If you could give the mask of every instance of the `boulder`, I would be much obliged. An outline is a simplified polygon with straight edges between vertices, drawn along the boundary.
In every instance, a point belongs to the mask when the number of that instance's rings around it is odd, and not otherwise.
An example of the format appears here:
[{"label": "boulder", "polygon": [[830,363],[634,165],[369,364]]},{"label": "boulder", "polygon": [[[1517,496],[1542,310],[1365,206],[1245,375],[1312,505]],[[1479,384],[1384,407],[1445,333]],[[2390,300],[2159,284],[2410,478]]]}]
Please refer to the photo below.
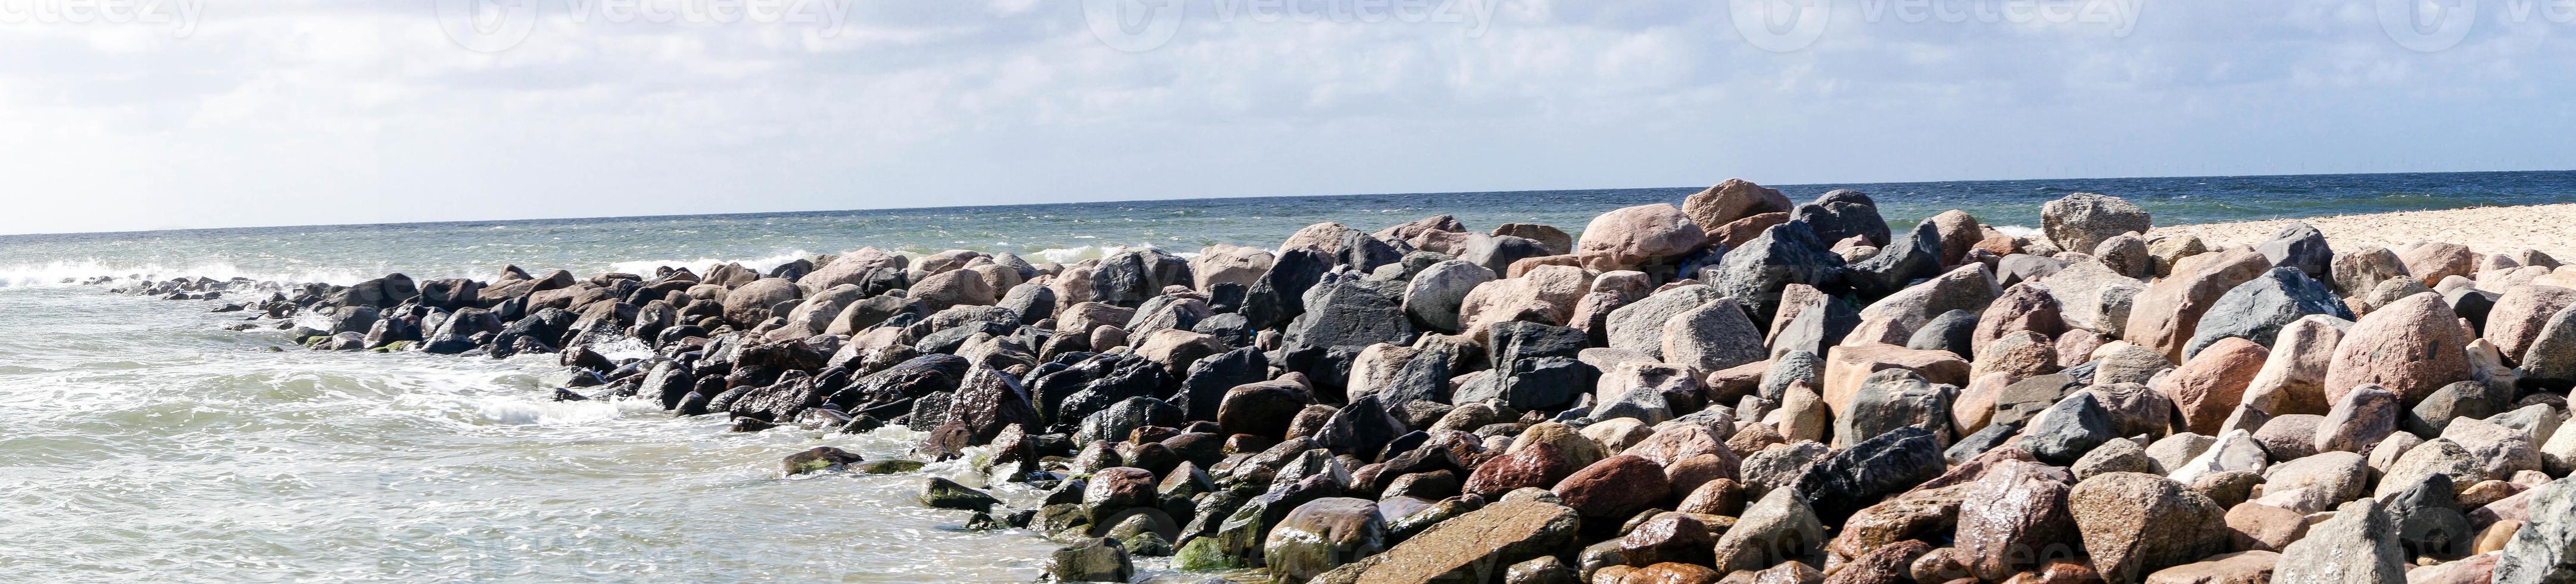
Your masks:
[{"label": "boulder", "polygon": [[2294,222],[2277,231],[2266,241],[2255,246],[2256,251],[2263,254],[2275,268],[2285,268],[2296,269],[2312,279],[2324,280],[2332,278],[2332,263],[2334,253],[2322,232],[2303,222]]},{"label": "boulder", "polygon": [[2150,213],[2121,198],[2099,194],[2078,192],[2044,204],[2042,208],[2043,233],[2048,240],[2065,250],[2093,250],[2104,240],[2128,232],[2146,233],[2151,230]]},{"label": "boulder", "polygon": [[2373,246],[2344,252],[2336,255],[2331,262],[2332,279],[2337,289],[2348,295],[2358,295],[2377,288],[2384,281],[2409,277],[2405,265],[2396,253],[2385,248]]},{"label": "boulder", "polygon": [[2272,346],[2281,328],[2309,315],[2324,315],[2346,320],[2354,318],[2341,300],[2323,283],[2294,268],[2275,268],[2260,276],[2237,286],[2220,297],[2201,318],[2183,355],[2188,360],[2203,348],[2224,338],[2243,338],[2263,346]]},{"label": "boulder", "polygon": [[1665,362],[1694,368],[1700,371],[1718,371],[1766,359],[1761,331],[1746,314],[1744,308],[1732,298],[1720,298],[1671,316],[1663,323],[1661,337],[1661,355]]},{"label": "boulder", "polygon": [[1807,469],[1797,480],[1795,489],[1820,519],[1828,523],[1839,524],[1854,512],[1939,475],[1946,469],[1939,442],[1929,430],[1911,426],[1897,428],[1830,455]]},{"label": "boulder", "polygon": [[2178,406],[2189,431],[2206,434],[2218,434],[2229,413],[2241,403],[2246,390],[2268,357],[2266,350],[2255,342],[2239,337],[2225,337],[2173,371],[2159,389]]},{"label": "boulder", "polygon": [[2276,337],[2263,363],[2247,386],[2242,404],[2274,416],[2296,414],[2323,414],[2331,404],[2326,400],[2323,382],[2337,345],[2349,323],[2330,316],[2310,315],[2284,326]]},{"label": "boulder", "polygon": [[1321,575],[1319,580],[1341,582],[1416,582],[1447,581],[1498,582],[1511,566],[1543,556],[1552,556],[1574,544],[1580,520],[1571,509],[1550,503],[1524,500],[1504,500],[1435,524],[1380,553]]},{"label": "boulder", "polygon": [[1862,192],[1846,189],[1838,189],[1824,194],[1808,204],[1802,205],[1791,211],[1791,222],[1804,222],[1811,226],[1819,237],[1826,241],[1839,241],[1858,236],[1870,245],[1884,247],[1890,242],[1890,228],[1877,209],[1873,200]]},{"label": "boulder", "polygon": [[1898,335],[1909,335],[1934,318],[1951,310],[1963,310],[1980,314],[2003,293],[1989,269],[1983,264],[1969,264],[1961,266],[1874,302],[1859,312],[1865,329],[1872,323],[1885,323],[1888,332]]},{"label": "boulder", "polygon": [[2077,483],[2067,495],[2067,507],[2094,568],[2105,578],[2117,582],[2134,581],[2163,569],[2201,560],[2225,549],[2228,543],[2224,512],[2216,503],[2170,479],[2142,473],[2108,473]]},{"label": "boulder", "polygon": [[2429,242],[2410,247],[2399,253],[2398,258],[2405,267],[2407,273],[2427,287],[2435,286],[2449,276],[2473,276],[2476,272],[2479,255],[2466,246],[2457,244],[2440,242]]},{"label": "boulder", "polygon": [[2576,289],[2543,284],[2525,284],[2507,288],[2488,312],[2483,338],[2491,342],[2503,355],[2517,363],[2522,361],[2527,352],[2553,317],[2569,306],[2576,305]]},{"label": "boulder", "polygon": [[1495,273],[1485,267],[1461,260],[1449,260],[1436,263],[1417,274],[1408,282],[1402,301],[1403,312],[1417,323],[1434,330],[1453,332],[1460,330],[1459,309],[1469,292],[1478,286],[1495,279]]},{"label": "boulder", "polygon": [[2123,330],[2125,340],[2153,349],[2178,362],[2185,360],[2185,350],[2194,337],[2199,322],[2228,291],[2267,272],[2271,268],[2264,257],[2248,248],[2231,248],[2185,258],[2176,264],[2171,276],[2157,280],[2137,295]]},{"label": "boulder", "polygon": [[2273,581],[2285,584],[2377,583],[2384,584],[2405,584],[2408,559],[2399,554],[2397,522],[2374,501],[2354,501],[2341,506],[2330,519],[2311,525],[2306,536],[2283,547]]},{"label": "boulder", "polygon": [[1296,583],[1307,581],[1333,568],[1374,555],[1385,548],[1387,537],[1386,523],[1376,503],[1367,499],[1327,497],[1307,502],[1294,508],[1269,532],[1264,545],[1264,558],[1273,582]]},{"label": "boulder", "polygon": [[2344,394],[2318,423],[2313,445],[2319,451],[2368,452],[2383,439],[2398,431],[2404,410],[2396,394],[2375,386],[2362,386]]},{"label": "boulder", "polygon": [[1712,565],[1723,571],[1758,570],[1786,561],[1798,561],[1822,565],[1819,546],[1824,542],[1823,523],[1797,493],[1789,489],[1776,489],[1747,508],[1736,524],[1726,530],[1715,543]]},{"label": "boulder", "polygon": [[2340,399],[2341,393],[2365,384],[2377,384],[2398,395],[2403,403],[2412,404],[2446,384],[2471,378],[2466,336],[2455,313],[2435,294],[2419,294],[2398,301],[2364,316],[2344,335],[2334,351],[2323,385],[2328,400]]},{"label": "boulder", "polygon": [[1838,287],[1846,264],[1807,223],[1792,221],[1766,228],[1761,235],[1726,253],[1717,265],[1709,269],[1706,282],[1722,296],[1735,298],[1751,307],[1756,321],[1768,322],[1780,307],[1783,290],[1793,283],[1821,287]]},{"label": "boulder", "polygon": [[2146,289],[2146,284],[2139,279],[2118,272],[2099,262],[2076,262],[2048,277],[2044,289],[2056,302],[2061,320],[2069,327],[2093,331],[2117,337],[2121,336],[2128,321],[2137,295]]},{"label": "boulder", "polygon": [[1684,198],[1681,210],[1690,220],[1705,229],[1712,230],[1747,217],[1769,213],[1786,213],[1792,209],[1792,202],[1777,190],[1740,179],[1732,178]]},{"label": "boulder", "polygon": [[1135,569],[1127,552],[1117,540],[1105,538],[1090,538],[1076,544],[1057,549],[1046,560],[1044,571],[1053,582],[1126,582],[1134,576]]},{"label": "boulder", "polygon": [[2576,580],[2576,478],[2562,478],[2538,487],[2529,504],[2529,521],[2508,540],[2494,569],[2493,582],[2500,584],[2564,583]]},{"label": "boulder", "polygon": [[2277,552],[2265,550],[2254,550],[2215,555],[2204,560],[2156,571],[2145,578],[2145,584],[2264,584],[2270,581],[2281,556]]},{"label": "boulder", "polygon": [[2066,503],[2071,487],[2064,471],[2036,463],[2006,459],[1990,467],[1968,487],[1959,508],[1955,541],[1969,569],[1979,577],[1998,581],[2048,560],[2069,559],[2083,555],[2080,544],[2075,543],[2077,529]]},{"label": "boulder", "polygon": [[1707,240],[1704,230],[1680,209],[1668,204],[1654,204],[1617,209],[1597,216],[1587,225],[1577,243],[1575,252],[1586,257],[1586,267],[1603,270],[1627,269],[1654,264],[1677,258],[1698,248]]}]

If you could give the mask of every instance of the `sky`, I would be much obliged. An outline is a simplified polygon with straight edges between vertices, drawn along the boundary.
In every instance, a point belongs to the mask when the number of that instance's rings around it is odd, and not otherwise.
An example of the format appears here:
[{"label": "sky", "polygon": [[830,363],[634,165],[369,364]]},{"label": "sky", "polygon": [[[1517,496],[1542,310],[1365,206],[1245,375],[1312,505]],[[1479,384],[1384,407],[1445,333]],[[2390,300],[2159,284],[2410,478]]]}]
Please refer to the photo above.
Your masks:
[{"label": "sky", "polygon": [[0,233],[747,212],[1177,198],[1709,185],[1730,177],[1785,183],[2576,168],[2576,0],[1695,0],[1041,0],[860,2],[851,0],[0,0]]}]

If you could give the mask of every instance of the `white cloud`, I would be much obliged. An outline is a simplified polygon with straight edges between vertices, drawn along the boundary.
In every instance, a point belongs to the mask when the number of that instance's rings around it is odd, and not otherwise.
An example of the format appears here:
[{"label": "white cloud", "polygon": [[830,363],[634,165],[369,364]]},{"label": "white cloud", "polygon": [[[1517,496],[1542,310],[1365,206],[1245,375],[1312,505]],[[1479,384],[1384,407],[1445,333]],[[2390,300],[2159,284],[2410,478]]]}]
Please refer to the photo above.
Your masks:
[{"label": "white cloud", "polygon": [[1728,20],[1725,2],[1670,3],[1506,1],[1486,21],[1342,23],[1252,19],[1237,0],[1197,0],[1169,43],[1140,53],[1115,50],[1093,35],[1078,2],[849,3],[846,23],[617,22],[569,13],[594,0],[538,0],[541,17],[526,40],[498,53],[467,51],[445,35],[428,3],[335,3],[317,1],[211,5],[185,38],[166,25],[0,23],[0,167],[21,213],[0,215],[0,232],[652,214],[1212,196],[1687,185],[1738,175],[1774,183],[2051,176],[2381,171],[2572,166],[2564,146],[2572,24],[2488,15],[2459,47],[2423,54],[2388,39],[2369,0],[2144,4],[2125,36],[2103,23],[1905,21],[1882,0],[1836,0],[1832,25],[1808,48],[1779,54],[1748,44]]}]

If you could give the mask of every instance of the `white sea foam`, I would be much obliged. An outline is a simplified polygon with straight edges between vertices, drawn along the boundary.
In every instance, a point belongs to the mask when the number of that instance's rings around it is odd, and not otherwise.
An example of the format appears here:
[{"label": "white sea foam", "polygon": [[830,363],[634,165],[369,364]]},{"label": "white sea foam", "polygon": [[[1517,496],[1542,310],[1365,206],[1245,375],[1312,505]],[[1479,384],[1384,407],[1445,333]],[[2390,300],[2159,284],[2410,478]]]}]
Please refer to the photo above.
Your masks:
[{"label": "white sea foam", "polygon": [[2014,225],[2004,225],[2000,226],[1993,226],[1996,231],[2005,235],[2015,237],[2027,237],[2042,234],[2041,230],[2024,226]]},{"label": "white sea foam", "polygon": [[766,272],[777,267],[802,259],[807,259],[815,255],[805,250],[798,249],[770,256],[750,259],[727,259],[704,257],[694,260],[642,260],[615,262],[609,265],[608,271],[649,276],[659,267],[685,268],[701,273],[713,266],[729,263],[736,263],[754,271]]},{"label": "white sea foam", "polygon": [[267,272],[244,270],[231,263],[218,261],[184,266],[169,266],[156,263],[136,264],[120,264],[101,262],[93,258],[0,266],[0,287],[23,287],[71,285],[101,276],[122,279],[136,277],[151,281],[202,277],[217,280],[228,280],[238,277],[261,281],[294,282],[323,282],[343,285],[356,283],[372,277],[359,270],[337,269],[316,269],[296,271]]}]

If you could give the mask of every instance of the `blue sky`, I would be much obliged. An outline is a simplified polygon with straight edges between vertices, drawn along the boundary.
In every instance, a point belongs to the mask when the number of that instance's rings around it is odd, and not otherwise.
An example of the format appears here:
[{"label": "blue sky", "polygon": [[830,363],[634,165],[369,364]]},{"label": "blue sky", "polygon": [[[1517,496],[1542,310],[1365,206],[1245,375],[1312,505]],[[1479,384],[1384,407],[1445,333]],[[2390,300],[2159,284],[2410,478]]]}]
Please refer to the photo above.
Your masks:
[{"label": "blue sky", "polygon": [[0,214],[0,233],[762,211],[1200,197],[1700,185],[1736,176],[1767,183],[2575,168],[2576,0],[2190,0],[1724,0],[1685,2],[1530,0],[1006,0],[990,2],[858,2],[854,0],[510,0],[283,1],[139,0],[134,8],[95,9],[89,0],[0,0],[0,189],[15,212]]}]

